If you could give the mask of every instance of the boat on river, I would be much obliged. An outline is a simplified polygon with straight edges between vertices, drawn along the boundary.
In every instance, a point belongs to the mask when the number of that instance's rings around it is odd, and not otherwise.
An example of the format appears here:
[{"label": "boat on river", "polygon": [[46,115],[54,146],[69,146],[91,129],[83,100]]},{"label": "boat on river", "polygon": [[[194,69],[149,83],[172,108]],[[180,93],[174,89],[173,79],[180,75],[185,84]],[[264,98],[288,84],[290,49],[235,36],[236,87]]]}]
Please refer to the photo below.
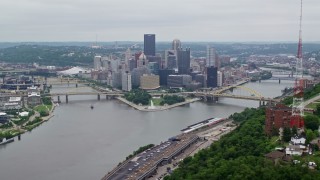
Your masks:
[{"label": "boat on river", "polygon": [[0,141],[0,145],[3,145],[14,141],[14,138],[10,138],[8,139],[4,138]]}]

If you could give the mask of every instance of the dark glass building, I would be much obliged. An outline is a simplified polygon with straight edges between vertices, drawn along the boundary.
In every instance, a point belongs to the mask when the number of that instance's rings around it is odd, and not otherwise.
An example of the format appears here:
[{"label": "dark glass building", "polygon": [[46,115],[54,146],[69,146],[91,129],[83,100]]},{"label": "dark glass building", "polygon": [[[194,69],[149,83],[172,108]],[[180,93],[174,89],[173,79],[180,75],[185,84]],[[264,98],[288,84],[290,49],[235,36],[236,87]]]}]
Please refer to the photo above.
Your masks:
[{"label": "dark glass building", "polygon": [[168,76],[175,73],[175,71],[170,69],[161,69],[159,70],[160,82],[160,86],[167,86],[167,82]]},{"label": "dark glass building", "polygon": [[188,48],[185,50],[180,49],[177,51],[178,73],[181,74],[189,74],[190,72],[190,48]]},{"label": "dark glass building", "polygon": [[155,56],[155,34],[144,34],[144,54],[147,56]]},{"label": "dark glass building", "polygon": [[208,89],[209,87],[213,88],[217,87],[217,68],[213,66],[209,67],[207,67],[207,85]]}]

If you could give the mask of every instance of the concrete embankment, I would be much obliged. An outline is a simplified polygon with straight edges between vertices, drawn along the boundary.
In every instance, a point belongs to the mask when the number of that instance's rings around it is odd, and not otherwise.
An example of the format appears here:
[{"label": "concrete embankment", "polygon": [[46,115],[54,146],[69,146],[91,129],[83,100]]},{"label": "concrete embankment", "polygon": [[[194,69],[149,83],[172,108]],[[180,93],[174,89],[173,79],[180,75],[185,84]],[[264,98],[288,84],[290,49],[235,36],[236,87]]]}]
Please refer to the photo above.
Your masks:
[{"label": "concrete embankment", "polygon": [[140,111],[152,112],[155,111],[161,111],[173,108],[187,104],[192,103],[196,101],[202,100],[199,98],[188,99],[184,102],[178,103],[172,105],[162,106],[156,106],[152,107],[148,106],[143,106],[137,105],[131,102],[126,100],[125,98],[119,97],[117,99],[122,102]]}]

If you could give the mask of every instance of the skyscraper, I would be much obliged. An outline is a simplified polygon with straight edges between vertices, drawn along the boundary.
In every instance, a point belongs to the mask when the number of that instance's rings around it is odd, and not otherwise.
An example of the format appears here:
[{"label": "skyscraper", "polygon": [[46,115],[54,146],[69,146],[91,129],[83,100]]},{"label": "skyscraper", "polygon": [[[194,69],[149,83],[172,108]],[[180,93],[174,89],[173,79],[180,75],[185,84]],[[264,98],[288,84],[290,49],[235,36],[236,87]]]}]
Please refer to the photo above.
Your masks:
[{"label": "skyscraper", "polygon": [[132,87],[131,76],[131,74],[127,71],[123,73],[122,76],[122,90],[125,91],[131,91]]},{"label": "skyscraper", "polygon": [[178,39],[174,39],[172,43],[172,50],[176,51],[181,48],[181,41]]},{"label": "skyscraper", "polygon": [[207,45],[207,52],[206,63],[206,67],[210,67],[213,66],[217,67],[216,64],[216,50],[212,47],[209,45]]},{"label": "skyscraper", "polygon": [[102,57],[100,56],[95,56],[94,59],[94,69],[97,70],[101,70],[102,66]]},{"label": "skyscraper", "polygon": [[148,56],[155,56],[155,34],[144,34],[144,54]]},{"label": "skyscraper", "polygon": [[177,51],[178,73],[181,74],[189,74],[190,70],[190,48],[185,49],[187,50],[178,49]]},{"label": "skyscraper", "polygon": [[209,87],[213,88],[217,87],[217,68],[213,66],[209,67],[207,67],[207,87]]}]

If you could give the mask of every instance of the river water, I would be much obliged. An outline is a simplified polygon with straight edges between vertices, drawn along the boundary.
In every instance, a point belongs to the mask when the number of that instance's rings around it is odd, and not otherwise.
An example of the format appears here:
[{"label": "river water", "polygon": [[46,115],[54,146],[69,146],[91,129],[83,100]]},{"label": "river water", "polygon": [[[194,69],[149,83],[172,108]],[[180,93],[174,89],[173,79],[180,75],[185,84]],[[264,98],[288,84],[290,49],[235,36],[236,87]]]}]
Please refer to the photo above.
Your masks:
[{"label": "river water", "polygon": [[[107,100],[102,96],[101,101],[97,101],[97,96],[69,96],[69,104],[64,104],[65,97],[61,97],[62,103],[54,110],[54,117],[32,131],[22,135],[22,140],[3,146],[0,146],[0,179],[7,180],[55,180],[59,179],[74,180],[84,180],[99,179],[114,167],[128,155],[141,146],[152,143],[156,144],[166,140],[170,137],[180,133],[180,130],[193,123],[212,117],[227,117],[235,112],[240,112],[247,107],[257,107],[259,103],[255,101],[228,99],[220,98],[218,103],[211,103],[197,102],[187,105],[164,111],[154,112],[140,112],[116,100]],[[248,83],[245,86],[255,90],[266,97],[273,97],[281,95],[281,90],[287,87],[292,87],[294,81],[282,81],[280,85],[277,81],[268,80],[260,83]],[[60,92],[71,91],[67,87],[57,86],[52,89],[53,92]],[[72,88],[72,91],[93,91],[87,87],[83,87],[78,89]],[[237,94],[248,95],[248,93],[241,90],[233,90]],[[95,109],[89,109],[92,104]]]}]

